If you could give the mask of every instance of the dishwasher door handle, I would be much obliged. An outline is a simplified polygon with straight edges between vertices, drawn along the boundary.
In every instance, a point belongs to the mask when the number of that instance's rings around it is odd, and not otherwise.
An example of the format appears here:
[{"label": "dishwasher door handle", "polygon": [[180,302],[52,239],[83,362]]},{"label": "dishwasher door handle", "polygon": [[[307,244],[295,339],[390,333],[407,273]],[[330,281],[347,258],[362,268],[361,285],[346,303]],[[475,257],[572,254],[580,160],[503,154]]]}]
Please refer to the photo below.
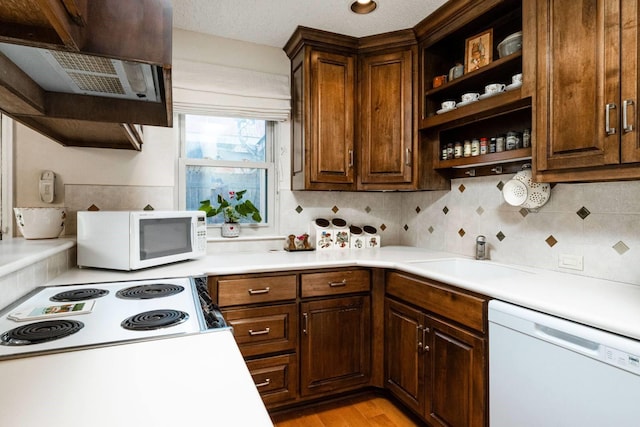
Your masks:
[{"label": "dishwasher door handle", "polygon": [[560,330],[536,323],[535,328],[536,335],[540,338],[544,340],[561,346],[570,349],[586,354],[597,356],[600,345],[599,343],[565,332]]}]

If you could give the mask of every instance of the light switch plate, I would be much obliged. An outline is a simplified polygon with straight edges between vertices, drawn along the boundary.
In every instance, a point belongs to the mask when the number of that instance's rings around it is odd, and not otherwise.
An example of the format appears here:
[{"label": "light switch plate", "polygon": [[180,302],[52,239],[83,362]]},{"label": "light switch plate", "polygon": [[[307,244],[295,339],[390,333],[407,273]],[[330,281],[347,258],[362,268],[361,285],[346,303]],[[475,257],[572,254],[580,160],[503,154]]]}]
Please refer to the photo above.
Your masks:
[{"label": "light switch plate", "polygon": [[559,262],[558,267],[563,268],[576,270],[583,271],[583,256],[577,255],[561,254],[559,257]]}]

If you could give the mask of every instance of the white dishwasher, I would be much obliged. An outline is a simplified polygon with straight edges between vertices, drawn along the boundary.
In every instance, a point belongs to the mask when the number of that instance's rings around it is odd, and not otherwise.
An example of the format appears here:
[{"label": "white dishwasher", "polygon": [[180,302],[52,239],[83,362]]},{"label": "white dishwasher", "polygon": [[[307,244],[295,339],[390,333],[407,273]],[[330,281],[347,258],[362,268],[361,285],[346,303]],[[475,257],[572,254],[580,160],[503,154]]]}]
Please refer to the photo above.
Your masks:
[{"label": "white dishwasher", "polygon": [[494,300],[489,302],[489,377],[490,427],[640,427],[640,342],[535,311]]}]

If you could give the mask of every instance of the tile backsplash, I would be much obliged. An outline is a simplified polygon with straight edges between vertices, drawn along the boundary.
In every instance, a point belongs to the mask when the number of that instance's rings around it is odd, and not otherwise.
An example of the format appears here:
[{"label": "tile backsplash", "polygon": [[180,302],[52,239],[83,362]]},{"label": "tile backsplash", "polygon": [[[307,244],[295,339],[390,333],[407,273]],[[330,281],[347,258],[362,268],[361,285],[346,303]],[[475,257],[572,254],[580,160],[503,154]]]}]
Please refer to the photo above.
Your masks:
[{"label": "tile backsplash", "polygon": [[[640,266],[638,254],[640,250],[640,188],[640,182],[591,183],[587,184],[558,184],[552,187],[550,201],[535,213],[508,205],[502,198],[501,187],[512,175],[452,180],[450,192],[427,192],[405,193],[402,198],[402,235],[399,243],[471,256],[474,255],[476,237],[480,234],[486,236],[492,260],[632,283],[640,285]],[[581,271],[559,267],[560,257],[565,255],[583,257],[583,267]]]},{"label": "tile backsplash", "polygon": [[[311,223],[316,218],[343,218],[349,224],[374,226],[379,232],[383,245],[409,245],[469,256],[474,255],[476,237],[481,234],[486,236],[490,259],[498,261],[631,283],[640,285],[640,196],[640,181],[578,184],[558,184],[552,187],[550,201],[535,213],[505,203],[500,189],[513,175],[495,176],[452,180],[450,191],[396,192],[363,192],[279,191],[280,235],[299,234],[309,231]],[[158,210],[173,208],[174,192],[173,187],[154,187],[67,185],[65,204],[70,212],[65,234],[76,234],[76,211],[86,209],[93,204],[102,209],[143,209],[147,204]],[[572,270],[558,267],[560,258],[565,255],[583,259],[583,270]]]},{"label": "tile backsplash", "polygon": [[65,235],[75,235],[77,228],[76,215],[78,211],[84,211],[93,206],[101,210],[141,210],[148,206],[156,210],[174,210],[174,189],[170,186],[161,187],[147,186],[88,185],[67,184],[65,188],[65,205],[67,209],[67,217],[65,228]]}]

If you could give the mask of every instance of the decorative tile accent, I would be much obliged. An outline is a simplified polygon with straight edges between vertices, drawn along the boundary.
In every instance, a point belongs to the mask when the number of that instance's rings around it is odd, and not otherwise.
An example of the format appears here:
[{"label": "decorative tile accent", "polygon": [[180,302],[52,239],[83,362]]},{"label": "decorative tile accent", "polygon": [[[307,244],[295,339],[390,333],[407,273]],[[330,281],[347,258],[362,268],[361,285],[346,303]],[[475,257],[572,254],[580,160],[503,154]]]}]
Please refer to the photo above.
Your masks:
[{"label": "decorative tile accent", "polygon": [[551,235],[544,241],[551,247],[553,247],[558,241]]},{"label": "decorative tile accent", "polygon": [[435,230],[433,226],[431,226],[427,229],[430,234],[434,234],[433,233]]},{"label": "decorative tile accent", "polygon": [[502,231],[501,231],[497,233],[496,236],[497,237],[499,241],[503,241],[506,237],[503,233]]},{"label": "decorative tile accent", "polygon": [[590,211],[585,207],[584,206],[575,213],[583,220],[590,215]]},{"label": "decorative tile accent", "polygon": [[623,241],[620,241],[611,247],[620,255],[622,255],[630,249]]},{"label": "decorative tile accent", "polygon": [[303,209],[299,204],[295,209],[295,210],[299,215],[303,210]]},{"label": "decorative tile accent", "polygon": [[495,186],[497,187],[499,191],[502,191],[505,184],[501,181]]},{"label": "decorative tile accent", "polygon": [[415,209],[416,213],[419,214],[421,210],[421,209],[418,205]]},{"label": "decorative tile accent", "polygon": [[462,184],[458,187],[458,189],[462,194],[465,190],[467,188]]},{"label": "decorative tile accent", "polygon": [[443,209],[443,213],[446,215],[449,211],[448,207],[446,205]]},{"label": "decorative tile accent", "polygon": [[459,237],[463,237],[466,233],[464,229],[462,227],[458,232],[458,234],[461,236]]},{"label": "decorative tile accent", "polygon": [[385,231],[387,227],[384,223],[382,224],[381,224],[379,228],[383,231]]},{"label": "decorative tile accent", "polygon": [[519,212],[523,218],[527,216],[530,212],[527,208],[521,208],[519,211]]},{"label": "decorative tile accent", "polygon": [[405,224],[403,228],[405,231],[408,231],[409,228],[407,224]]},{"label": "decorative tile accent", "polygon": [[476,212],[478,215],[482,215],[485,211],[484,210],[480,205],[476,210]]},{"label": "decorative tile accent", "polygon": [[332,209],[331,209],[334,213],[334,214],[338,212],[339,210],[339,208],[338,207],[334,205]]},{"label": "decorative tile accent", "polygon": [[148,204],[142,209],[145,211],[151,211],[155,209],[149,204]]},{"label": "decorative tile accent", "polygon": [[93,204],[86,210],[91,211],[99,211],[100,209],[94,204]]},{"label": "decorative tile accent", "polygon": [[370,213],[372,210],[368,205],[365,209],[366,214],[367,213]]}]

